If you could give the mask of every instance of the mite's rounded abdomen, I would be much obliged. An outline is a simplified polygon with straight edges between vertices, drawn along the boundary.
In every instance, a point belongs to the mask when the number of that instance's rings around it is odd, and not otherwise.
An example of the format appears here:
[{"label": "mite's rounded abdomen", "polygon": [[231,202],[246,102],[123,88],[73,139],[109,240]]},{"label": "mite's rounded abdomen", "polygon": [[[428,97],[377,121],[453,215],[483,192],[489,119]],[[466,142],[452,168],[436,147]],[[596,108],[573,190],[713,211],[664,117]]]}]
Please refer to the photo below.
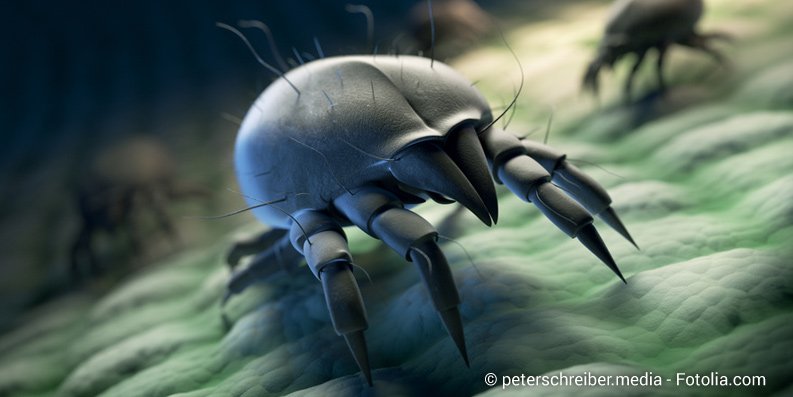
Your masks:
[{"label": "mite's rounded abdomen", "polygon": [[489,122],[492,118],[488,105],[479,92],[465,79],[446,65],[423,58],[406,56],[357,56],[328,58],[309,63],[287,73],[286,77],[299,90],[299,94],[283,79],[278,79],[262,93],[246,115],[236,140],[235,163],[239,183],[250,204],[286,199],[276,204],[279,209],[264,207],[253,210],[257,217],[272,226],[287,227],[290,219],[283,213],[293,213],[301,209],[325,209],[336,196],[370,182],[389,178],[388,162],[401,150],[422,140],[440,139],[458,124],[467,123],[479,125]]}]

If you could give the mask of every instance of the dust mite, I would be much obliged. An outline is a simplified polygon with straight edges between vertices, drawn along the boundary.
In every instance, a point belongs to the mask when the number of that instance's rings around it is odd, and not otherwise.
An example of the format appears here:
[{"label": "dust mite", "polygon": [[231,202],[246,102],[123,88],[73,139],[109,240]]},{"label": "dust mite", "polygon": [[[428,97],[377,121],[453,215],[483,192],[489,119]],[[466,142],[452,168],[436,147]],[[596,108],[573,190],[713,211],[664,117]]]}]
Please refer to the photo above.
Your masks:
[{"label": "dust mite", "polygon": [[[122,264],[145,252],[144,235],[160,232],[167,237],[172,245],[178,244],[178,234],[168,210],[168,203],[189,198],[207,198],[209,191],[177,177],[173,155],[167,149],[165,143],[155,138],[141,135],[127,138],[112,146],[103,149],[92,160],[89,167],[80,174],[76,198],[80,227],[70,248],[70,275],[76,281],[94,277],[105,271],[124,271]],[[103,236],[115,246],[112,269],[102,262],[102,251],[95,240]],[[135,221],[148,215],[156,219],[156,227],[147,228],[145,224]],[[119,244],[123,239],[128,241],[126,250]]]},{"label": "dust mite", "polygon": [[618,0],[612,6],[603,37],[594,60],[588,66],[583,81],[584,87],[597,94],[599,88],[598,75],[601,68],[605,66],[611,68],[615,63],[628,54],[635,54],[636,58],[624,85],[624,95],[626,100],[630,100],[633,80],[648,51],[655,49],[658,54],[656,67],[658,90],[663,91],[667,87],[663,75],[663,69],[667,50],[673,43],[693,48],[707,53],[720,64],[726,64],[724,56],[710,44],[715,39],[730,40],[729,36],[723,33],[699,33],[695,26],[703,14],[703,0]]},{"label": "dust mite", "polygon": [[610,205],[611,199],[600,185],[565,160],[566,156],[543,144],[520,139],[495,127],[489,105],[471,83],[442,62],[411,56],[344,56],[319,59],[292,70],[263,91],[245,117],[236,140],[235,163],[239,184],[258,218],[274,228],[259,237],[233,246],[228,258],[232,269],[243,255],[257,254],[247,268],[234,270],[225,299],[244,290],[249,284],[281,267],[292,268],[303,258],[322,285],[333,326],[344,339],[368,383],[372,383],[364,332],[368,327],[365,307],[352,271],[353,261],[342,226],[353,225],[383,242],[417,267],[437,312],[467,365],[468,360],[459,308],[460,300],[449,265],[438,244],[438,232],[430,223],[407,208],[428,200],[461,203],[489,227],[498,220],[498,205],[493,179],[503,184],[521,198],[534,204],[562,231],[580,241],[624,281],[622,275],[592,223],[594,213],[627,239],[634,242]]}]

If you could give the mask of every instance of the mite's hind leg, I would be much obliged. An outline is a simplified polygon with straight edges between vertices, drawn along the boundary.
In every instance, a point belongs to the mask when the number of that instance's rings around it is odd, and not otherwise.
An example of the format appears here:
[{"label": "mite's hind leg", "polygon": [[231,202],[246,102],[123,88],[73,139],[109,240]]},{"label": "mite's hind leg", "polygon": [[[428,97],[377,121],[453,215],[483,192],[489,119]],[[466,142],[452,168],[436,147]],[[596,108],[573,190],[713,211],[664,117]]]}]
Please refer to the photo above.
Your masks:
[{"label": "mite's hind leg", "polygon": [[612,200],[604,188],[590,176],[579,169],[569,162],[566,155],[551,147],[539,142],[524,139],[520,142],[526,150],[528,156],[541,165],[551,176],[551,182],[564,190],[579,203],[590,213],[597,216],[635,246],[637,245],[611,205]]},{"label": "mite's hind leg", "polygon": [[668,47],[665,43],[657,47],[658,52],[658,56],[656,64],[656,72],[658,85],[658,89],[661,93],[666,91],[666,84],[663,72],[664,65]]},{"label": "mite's hind leg", "polygon": [[101,268],[98,264],[98,260],[92,244],[92,236],[93,230],[84,225],[80,231],[79,235],[72,245],[70,252],[70,275],[73,281],[82,281],[92,276],[96,276],[101,272]]},{"label": "mite's hind leg", "polygon": [[153,189],[147,189],[141,193],[144,200],[148,202],[148,206],[157,220],[160,230],[166,233],[171,243],[178,247],[181,243],[179,233],[167,208],[166,199],[163,194],[159,194]]},{"label": "mite's hind leg", "polygon": [[[304,257],[295,250],[290,241],[289,236],[285,230],[279,230],[281,238],[277,240],[266,249],[255,256],[245,268],[233,270],[232,274],[227,282],[225,292],[221,302],[221,319],[225,328],[228,329],[231,327],[231,321],[228,317],[225,311],[225,307],[230,298],[241,293],[250,286],[265,279],[272,274],[282,269],[292,272]],[[250,242],[259,242],[255,239]],[[268,239],[273,236],[269,234]]]},{"label": "mite's hind leg", "polygon": [[368,327],[367,315],[358,285],[352,273],[352,259],[345,235],[340,225],[325,213],[317,211],[305,211],[298,214],[290,232],[291,242],[305,257],[308,265],[313,273],[321,282],[330,316],[336,333],[344,338],[359,368],[371,387],[372,381],[364,332]]},{"label": "mite's hind leg", "polygon": [[243,257],[259,253],[268,249],[277,241],[287,235],[288,231],[284,229],[272,229],[259,234],[235,241],[226,255],[226,262],[232,271]]},{"label": "mite's hind leg", "polygon": [[625,83],[623,95],[626,103],[630,103],[631,99],[632,89],[634,80],[637,73],[646,55],[646,51],[637,51],[637,57],[633,66],[630,71]]},{"label": "mite's hind leg", "polygon": [[303,258],[301,254],[295,250],[291,243],[286,231],[278,230],[282,234],[280,239],[271,244],[270,247],[256,255],[244,268],[235,270],[232,274],[227,284],[226,292],[222,301],[222,307],[233,296],[242,292],[251,285],[265,279],[279,270],[285,270],[292,273]]},{"label": "mite's hind leg", "polygon": [[349,194],[343,195],[334,201],[334,206],[353,223],[367,233],[385,242],[388,246],[411,262],[415,263],[430,294],[433,304],[450,336],[453,340],[467,366],[469,364],[461,318],[458,308],[460,300],[448,262],[437,244],[438,233],[432,225],[420,216],[402,207],[402,203],[388,191],[375,187],[360,188],[354,195]]},{"label": "mite's hind leg", "polygon": [[[560,229],[571,237],[576,238],[624,281],[623,277],[607,248],[592,223],[593,219],[589,212],[563,191],[551,182],[551,174],[532,158],[527,155],[528,151],[517,137],[498,129],[492,127],[479,135],[498,182],[502,183],[523,200],[533,203],[553,223]],[[583,188],[579,193],[591,193]]]}]

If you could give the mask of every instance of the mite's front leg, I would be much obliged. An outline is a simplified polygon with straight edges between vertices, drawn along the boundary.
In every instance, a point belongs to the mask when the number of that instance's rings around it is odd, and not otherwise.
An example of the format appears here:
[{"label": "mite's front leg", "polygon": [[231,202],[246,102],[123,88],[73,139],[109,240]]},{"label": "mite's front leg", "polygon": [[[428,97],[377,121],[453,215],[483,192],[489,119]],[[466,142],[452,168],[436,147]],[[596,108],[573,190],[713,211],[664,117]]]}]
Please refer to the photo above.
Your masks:
[{"label": "mite's front leg", "polygon": [[719,33],[715,33],[699,34],[695,33],[685,39],[678,42],[681,45],[702,51],[712,57],[718,64],[730,69],[731,65],[728,59],[718,50],[712,46],[713,40],[723,40],[729,42],[733,40],[729,34]]},{"label": "mite's front leg", "polygon": [[339,224],[324,212],[310,210],[301,212],[295,216],[295,221],[290,230],[290,238],[293,246],[304,256],[311,271],[321,282],[328,310],[336,333],[344,338],[352,355],[368,384],[372,386],[372,380],[364,331],[368,328],[367,314],[359,288],[352,271],[352,259],[344,232]]},{"label": "mite's front leg", "polygon": [[416,264],[436,310],[467,366],[469,363],[460,313],[458,308],[460,300],[450,267],[437,242],[438,234],[435,228],[420,216],[407,209],[393,194],[378,187],[369,186],[358,190],[354,195],[350,194],[343,195],[334,201],[335,207],[354,224],[368,234],[383,241],[397,253]]},{"label": "mite's front leg", "polygon": [[550,173],[552,182],[564,190],[592,214],[597,216],[631,243],[638,248],[632,237],[614,210],[611,206],[612,200],[604,188],[591,177],[567,161],[566,155],[547,145],[535,141],[525,140],[520,141],[530,157],[540,164],[544,169]]},{"label": "mite's front leg", "polygon": [[505,185],[523,200],[533,203],[552,222],[560,229],[571,237],[576,238],[603,262],[625,283],[625,280],[607,248],[592,223],[593,219],[589,212],[558,187],[551,183],[552,176],[543,166],[528,155],[528,150],[516,136],[492,127],[480,134],[480,140],[493,170],[496,181]]}]

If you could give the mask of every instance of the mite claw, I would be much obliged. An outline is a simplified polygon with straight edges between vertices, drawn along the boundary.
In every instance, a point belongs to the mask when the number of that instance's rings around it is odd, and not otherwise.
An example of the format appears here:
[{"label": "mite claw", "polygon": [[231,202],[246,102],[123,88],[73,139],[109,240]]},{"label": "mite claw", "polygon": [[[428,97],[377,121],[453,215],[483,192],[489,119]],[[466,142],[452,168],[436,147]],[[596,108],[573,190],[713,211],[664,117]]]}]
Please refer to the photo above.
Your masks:
[{"label": "mite claw", "polygon": [[575,237],[589,250],[603,262],[625,283],[627,283],[618,267],[593,224],[587,224],[579,229]]},{"label": "mite claw", "polygon": [[492,225],[490,212],[477,191],[466,176],[448,155],[435,145],[418,145],[408,150],[401,160],[392,164],[391,172],[398,181],[413,187],[442,194],[458,202],[467,208],[488,226]]},{"label": "mite claw", "polygon": [[465,363],[466,367],[470,367],[470,365],[466,347],[465,340],[461,318],[459,311],[457,307],[452,308],[438,312],[448,333],[454,342],[459,352]]},{"label": "mite claw", "polygon": [[599,217],[608,225],[622,236],[638,249],[640,249],[616,213],[613,208],[610,207],[605,210],[597,215]]},{"label": "mite claw", "polygon": [[361,372],[364,376],[369,386],[373,386],[370,366],[368,358],[368,350],[364,334],[362,330],[360,331],[354,331],[343,335],[344,338]]},{"label": "mite claw", "polygon": [[488,169],[486,156],[478,137],[473,127],[466,127],[455,133],[450,134],[445,143],[445,150],[469,181],[485,205],[490,216],[494,224],[497,223],[498,215],[498,203],[493,179]]},{"label": "mite claw", "polygon": [[638,249],[638,247],[611,206],[612,201],[605,189],[591,177],[566,160],[565,155],[542,143],[530,141],[522,141],[523,145],[526,149],[529,156],[543,166],[552,176],[553,183],[561,188],[587,210],[591,214],[597,215],[606,223],[625,238]]},{"label": "mite claw", "polygon": [[467,366],[469,365],[463,327],[458,308],[460,301],[450,268],[444,254],[433,240],[427,240],[418,247],[414,247],[410,252],[412,261],[415,262],[428,289],[434,306],[440,317],[446,329],[456,346]]}]

